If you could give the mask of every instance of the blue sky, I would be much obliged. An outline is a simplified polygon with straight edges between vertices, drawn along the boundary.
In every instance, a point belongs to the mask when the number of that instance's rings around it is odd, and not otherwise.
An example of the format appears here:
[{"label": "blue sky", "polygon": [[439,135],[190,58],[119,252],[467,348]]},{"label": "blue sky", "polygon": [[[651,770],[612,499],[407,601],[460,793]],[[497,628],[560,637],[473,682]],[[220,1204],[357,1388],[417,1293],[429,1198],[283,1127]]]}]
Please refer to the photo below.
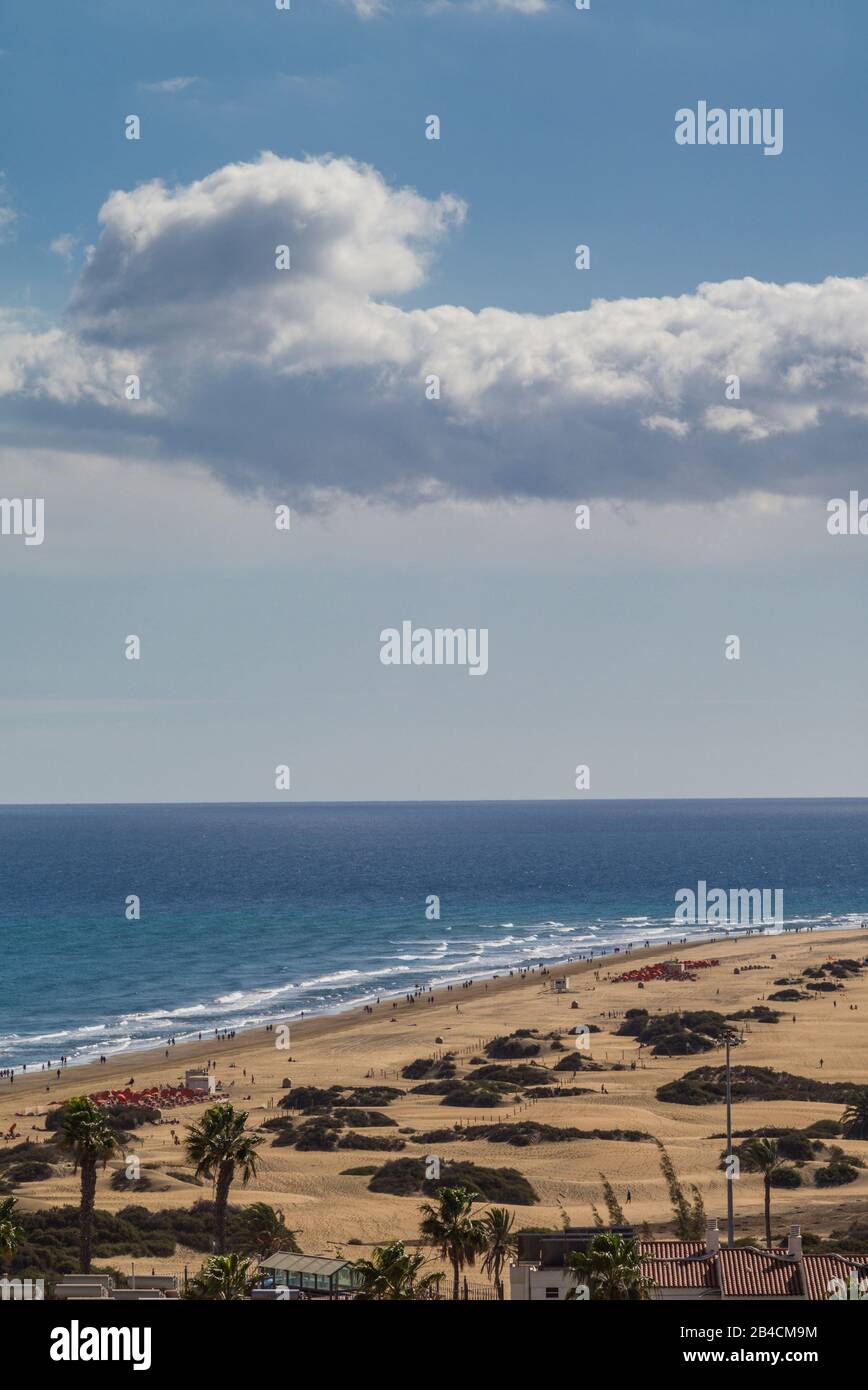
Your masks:
[{"label": "blue sky", "polygon": [[[266,149],[294,157],[332,152],[372,163],[398,184],[410,183],[431,198],[448,189],[469,200],[470,216],[420,298],[548,312],[585,304],[592,295],[660,295],[692,290],[698,282],[748,274],[777,281],[862,272],[868,190],[859,175],[866,125],[860,58],[868,32],[868,13],[852,0],[763,0],[714,4],[693,0],[599,0],[584,14],[562,0],[548,14],[427,13],[417,0],[400,0],[390,15],[364,22],[339,0],[296,0],[290,14],[275,13],[268,0],[193,0],[121,7],[109,0],[40,6],[9,0],[2,27],[4,166],[23,232],[0,268],[6,303],[24,292],[51,311],[62,305],[69,287],[62,265],[46,254],[47,244],[63,230],[92,241],[97,210],[109,190],[154,177],[186,182]],[[787,151],[776,161],[746,158],[740,149],[685,152],[671,141],[673,109],[702,99],[735,105],[785,106]],[[577,281],[570,252],[578,239],[596,248],[592,275]],[[440,143],[420,143],[420,120],[431,110],[441,114],[445,130]],[[138,146],[123,140],[122,119],[130,110],[142,115],[146,136]],[[174,95],[141,87],[191,75],[198,80]]]},{"label": "blue sky", "polygon": [[[365,19],[350,0],[295,0],[287,15],[265,0],[51,4],[9,0],[0,25],[3,196],[0,250],[0,459],[5,497],[46,497],[46,543],[37,549],[0,536],[5,659],[0,685],[3,801],[269,799],[276,763],[293,766],[293,794],[303,799],[573,796],[571,768],[589,762],[594,796],[860,794],[864,751],[863,537],[829,538],[825,502],[864,482],[868,382],[864,55],[866,10],[854,3],[593,0],[589,13],[557,0],[530,14],[483,4],[397,0]],[[456,670],[389,670],[378,662],[379,630],[403,621],[490,629],[491,671],[483,681]],[[674,111],[698,103],[784,108],[785,151],[677,146]],[[283,226],[299,254],[291,288],[262,273]],[[134,415],[117,397],[127,371],[141,372],[145,397]],[[427,407],[419,385],[431,369],[443,373],[444,409]],[[293,505],[292,533],[276,537],[271,519],[275,502]],[[723,376],[737,368],[745,391],[737,407],[724,402]],[[143,661],[123,660],[123,636],[142,631]],[[592,531],[575,532],[574,504],[592,502]],[[742,660],[722,659],[727,634],[743,634]],[[576,243],[591,245],[591,271],[574,269]],[[441,116],[442,140],[424,140],[427,114]],[[123,138],[128,114],[141,117],[141,141]]]}]

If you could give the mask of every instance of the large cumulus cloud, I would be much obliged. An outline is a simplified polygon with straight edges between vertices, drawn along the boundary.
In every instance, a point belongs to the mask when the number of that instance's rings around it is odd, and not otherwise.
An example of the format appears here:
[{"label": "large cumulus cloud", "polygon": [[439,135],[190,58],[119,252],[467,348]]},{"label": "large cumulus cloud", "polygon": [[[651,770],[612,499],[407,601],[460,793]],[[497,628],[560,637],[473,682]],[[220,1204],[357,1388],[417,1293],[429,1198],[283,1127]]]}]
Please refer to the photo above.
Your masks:
[{"label": "large cumulus cloud", "polygon": [[[40,333],[0,317],[0,388],[5,439],[159,459],[204,461],[227,484],[295,497],[328,488],[361,495],[591,497],[694,500],[754,491],[830,494],[855,484],[864,475],[868,419],[868,279],[828,279],[818,284],[768,285],[752,279],[705,285],[682,297],[594,302],[587,310],[538,317],[493,307],[477,313],[455,305],[407,309],[401,297],[424,286],[431,256],[443,253],[466,208],[452,195],[433,200],[390,186],[376,170],[337,157],[294,161],[265,153],[253,163],[229,165],[192,184],[172,188],[156,181],[109,197],[100,213],[101,233],[78,280],[64,325]],[[142,401],[123,399],[127,373],[141,375]],[[723,385],[732,374],[741,377],[741,400],[727,401]],[[291,270],[275,269],[275,246],[290,246]],[[441,399],[426,399],[426,382],[440,378]]]}]

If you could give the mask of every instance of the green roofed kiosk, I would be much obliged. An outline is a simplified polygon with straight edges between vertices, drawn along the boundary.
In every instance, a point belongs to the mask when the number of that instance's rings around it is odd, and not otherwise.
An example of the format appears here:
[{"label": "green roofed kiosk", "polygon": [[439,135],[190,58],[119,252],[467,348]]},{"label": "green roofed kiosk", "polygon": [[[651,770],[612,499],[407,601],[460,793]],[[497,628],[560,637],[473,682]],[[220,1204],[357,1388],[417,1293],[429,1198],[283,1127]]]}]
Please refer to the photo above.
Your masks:
[{"label": "green roofed kiosk", "polygon": [[284,1287],[300,1290],[310,1297],[331,1298],[351,1296],[360,1284],[352,1261],[284,1252],[280,1252],[260,1262],[260,1273],[272,1277],[276,1288]]}]

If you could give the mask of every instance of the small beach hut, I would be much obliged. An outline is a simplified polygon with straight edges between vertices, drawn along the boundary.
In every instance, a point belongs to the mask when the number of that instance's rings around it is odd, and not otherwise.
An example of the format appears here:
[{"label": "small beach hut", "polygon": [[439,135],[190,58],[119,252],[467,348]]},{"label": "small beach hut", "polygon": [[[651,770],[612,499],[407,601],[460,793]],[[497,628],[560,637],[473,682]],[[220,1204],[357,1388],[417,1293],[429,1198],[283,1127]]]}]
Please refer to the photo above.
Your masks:
[{"label": "small beach hut", "polygon": [[330,1298],[351,1296],[360,1283],[352,1261],[286,1252],[280,1252],[260,1262],[260,1274],[271,1278],[276,1288],[284,1287],[300,1290],[311,1297]]}]

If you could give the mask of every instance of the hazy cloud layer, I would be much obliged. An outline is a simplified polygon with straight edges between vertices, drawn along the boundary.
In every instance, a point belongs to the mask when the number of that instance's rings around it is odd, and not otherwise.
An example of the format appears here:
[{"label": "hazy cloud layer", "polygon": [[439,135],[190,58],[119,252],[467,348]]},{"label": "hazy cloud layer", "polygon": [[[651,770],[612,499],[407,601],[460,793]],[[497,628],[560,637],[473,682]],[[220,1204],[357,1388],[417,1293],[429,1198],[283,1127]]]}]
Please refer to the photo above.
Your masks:
[{"label": "hazy cloud layer", "polygon": [[[732,496],[744,491],[832,495],[860,482],[868,440],[868,279],[828,279],[818,284],[769,285],[750,279],[707,285],[677,298],[597,301],[586,310],[540,317],[492,307],[477,313],[452,305],[406,310],[400,297],[424,285],[430,260],[466,215],[463,202],[450,194],[433,201],[388,185],[376,170],[340,158],[289,160],[266,153],[253,163],[227,166],[193,184],[171,188],[158,181],[109,196],[100,213],[102,231],[76,284],[65,325],[42,332],[0,315],[0,389],[6,442],[205,464],[229,485],[299,498],[312,489],[334,488],[359,495],[571,498],[602,497],[684,501]],[[141,375],[142,400],[124,400],[124,381],[130,371]],[[275,269],[275,247],[290,247],[291,269]],[[724,383],[739,375],[742,399],[728,402]],[[426,381],[440,377],[441,399],[426,400]]]},{"label": "hazy cloud layer", "polygon": [[151,92],[174,95],[185,90],[199,81],[199,77],[191,76],[180,76],[153,82],[141,84],[143,90]]},{"label": "hazy cloud layer", "polygon": [[15,224],[18,216],[11,199],[7,186],[4,172],[0,170],[0,242],[10,239],[14,233]]},{"label": "hazy cloud layer", "polygon": [[461,9],[477,11],[512,12],[527,14],[537,14],[552,10],[551,0],[342,0],[353,8],[359,16],[366,19],[411,6],[433,12]]}]

